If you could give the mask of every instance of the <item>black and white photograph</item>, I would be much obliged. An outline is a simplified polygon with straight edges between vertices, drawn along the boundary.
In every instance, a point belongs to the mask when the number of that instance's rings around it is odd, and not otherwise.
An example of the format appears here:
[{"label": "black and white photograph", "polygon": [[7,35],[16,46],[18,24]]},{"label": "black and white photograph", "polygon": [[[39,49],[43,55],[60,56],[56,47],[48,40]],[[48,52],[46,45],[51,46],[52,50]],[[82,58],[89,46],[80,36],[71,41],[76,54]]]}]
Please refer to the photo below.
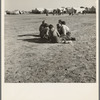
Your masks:
[{"label": "black and white photograph", "polygon": [[96,0],[5,0],[4,3],[4,82],[7,83],[96,83],[97,81],[97,62],[96,64],[97,56],[97,30],[96,32],[97,26],[97,9]]}]

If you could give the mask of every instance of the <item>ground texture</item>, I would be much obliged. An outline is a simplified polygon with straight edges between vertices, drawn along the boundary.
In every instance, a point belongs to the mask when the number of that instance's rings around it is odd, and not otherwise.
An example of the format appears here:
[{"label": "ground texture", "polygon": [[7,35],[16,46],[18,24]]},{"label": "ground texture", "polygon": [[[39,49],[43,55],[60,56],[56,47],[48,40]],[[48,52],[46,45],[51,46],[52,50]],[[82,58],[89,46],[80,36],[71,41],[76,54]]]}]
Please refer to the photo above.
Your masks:
[{"label": "ground texture", "polygon": [[[53,16],[51,15],[46,17],[45,15],[17,15],[5,16],[5,30],[4,34],[5,60],[5,82],[10,83],[92,83],[96,82],[96,15],[92,14],[90,15],[78,15],[70,16],[66,15],[58,16]],[[72,33],[72,37],[74,37],[77,39],[72,44],[68,44],[58,43],[59,44],[45,43],[46,42],[40,40],[39,35],[38,37],[39,33],[38,29],[40,24],[41,24],[42,20],[45,20],[50,24],[56,25],[59,19],[65,20]]]}]

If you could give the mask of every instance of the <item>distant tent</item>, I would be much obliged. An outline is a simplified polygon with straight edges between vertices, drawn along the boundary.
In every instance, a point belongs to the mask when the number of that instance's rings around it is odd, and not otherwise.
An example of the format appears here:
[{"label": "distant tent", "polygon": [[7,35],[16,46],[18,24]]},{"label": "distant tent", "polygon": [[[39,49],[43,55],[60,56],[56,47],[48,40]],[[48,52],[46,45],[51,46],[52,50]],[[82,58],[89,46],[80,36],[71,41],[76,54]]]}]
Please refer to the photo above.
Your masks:
[{"label": "distant tent", "polygon": [[74,8],[76,11],[76,13],[81,13],[86,9],[82,7],[80,7],[82,8],[78,7],[80,8]]},{"label": "distant tent", "polygon": [[15,10],[14,12],[13,10],[13,14],[17,14],[16,15],[20,14],[20,11],[19,10]]},{"label": "distant tent", "polygon": [[41,13],[43,13],[44,9],[45,8],[35,8]]}]

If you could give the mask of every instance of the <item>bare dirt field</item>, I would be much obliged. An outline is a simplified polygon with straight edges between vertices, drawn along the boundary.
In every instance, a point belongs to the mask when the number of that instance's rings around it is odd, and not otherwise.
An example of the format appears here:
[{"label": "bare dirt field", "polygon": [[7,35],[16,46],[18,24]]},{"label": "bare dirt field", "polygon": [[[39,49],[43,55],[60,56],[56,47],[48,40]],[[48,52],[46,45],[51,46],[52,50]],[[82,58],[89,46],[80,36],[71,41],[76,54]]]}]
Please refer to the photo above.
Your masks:
[{"label": "bare dirt field", "polygon": [[[95,83],[96,81],[96,15],[94,14],[88,14],[86,15],[77,15],[71,16],[65,15],[57,16],[49,15],[51,16],[39,15],[13,15],[5,16],[5,25],[4,40],[5,52],[4,50],[5,56],[5,82],[10,83]],[[76,37],[76,41],[73,41],[72,44],[54,43],[56,44],[50,43],[46,43],[40,40],[38,28],[42,21],[42,20],[46,20],[48,24],[53,24],[56,28],[56,25],[59,19],[66,21],[68,27],[70,28],[72,33],[72,37]]]}]

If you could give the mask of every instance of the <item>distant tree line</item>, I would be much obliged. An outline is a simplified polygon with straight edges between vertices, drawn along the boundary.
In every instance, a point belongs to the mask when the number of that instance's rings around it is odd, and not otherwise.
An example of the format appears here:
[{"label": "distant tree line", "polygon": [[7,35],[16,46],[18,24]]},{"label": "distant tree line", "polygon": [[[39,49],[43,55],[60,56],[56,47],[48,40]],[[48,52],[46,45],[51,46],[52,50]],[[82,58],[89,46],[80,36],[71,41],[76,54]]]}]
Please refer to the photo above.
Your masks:
[{"label": "distant tree line", "polygon": [[96,9],[93,5],[91,8],[86,7],[85,9],[86,13],[96,13]]},{"label": "distant tree line", "polygon": [[30,11],[22,11],[18,10],[10,11],[6,10],[8,11],[5,11],[5,14],[12,15],[27,14],[46,14],[47,17],[49,15],[47,14],[59,15],[63,14],[61,15],[66,14],[73,15],[77,13],[85,14],[92,13],[90,14],[95,13],[96,13],[96,7],[93,6],[89,8],[90,7],[84,7],[82,6],[79,8],[84,10],[79,11],[76,9],[72,7],[71,8],[65,7],[63,7],[55,9],[49,10],[45,8],[44,9],[40,9],[36,8]]}]

